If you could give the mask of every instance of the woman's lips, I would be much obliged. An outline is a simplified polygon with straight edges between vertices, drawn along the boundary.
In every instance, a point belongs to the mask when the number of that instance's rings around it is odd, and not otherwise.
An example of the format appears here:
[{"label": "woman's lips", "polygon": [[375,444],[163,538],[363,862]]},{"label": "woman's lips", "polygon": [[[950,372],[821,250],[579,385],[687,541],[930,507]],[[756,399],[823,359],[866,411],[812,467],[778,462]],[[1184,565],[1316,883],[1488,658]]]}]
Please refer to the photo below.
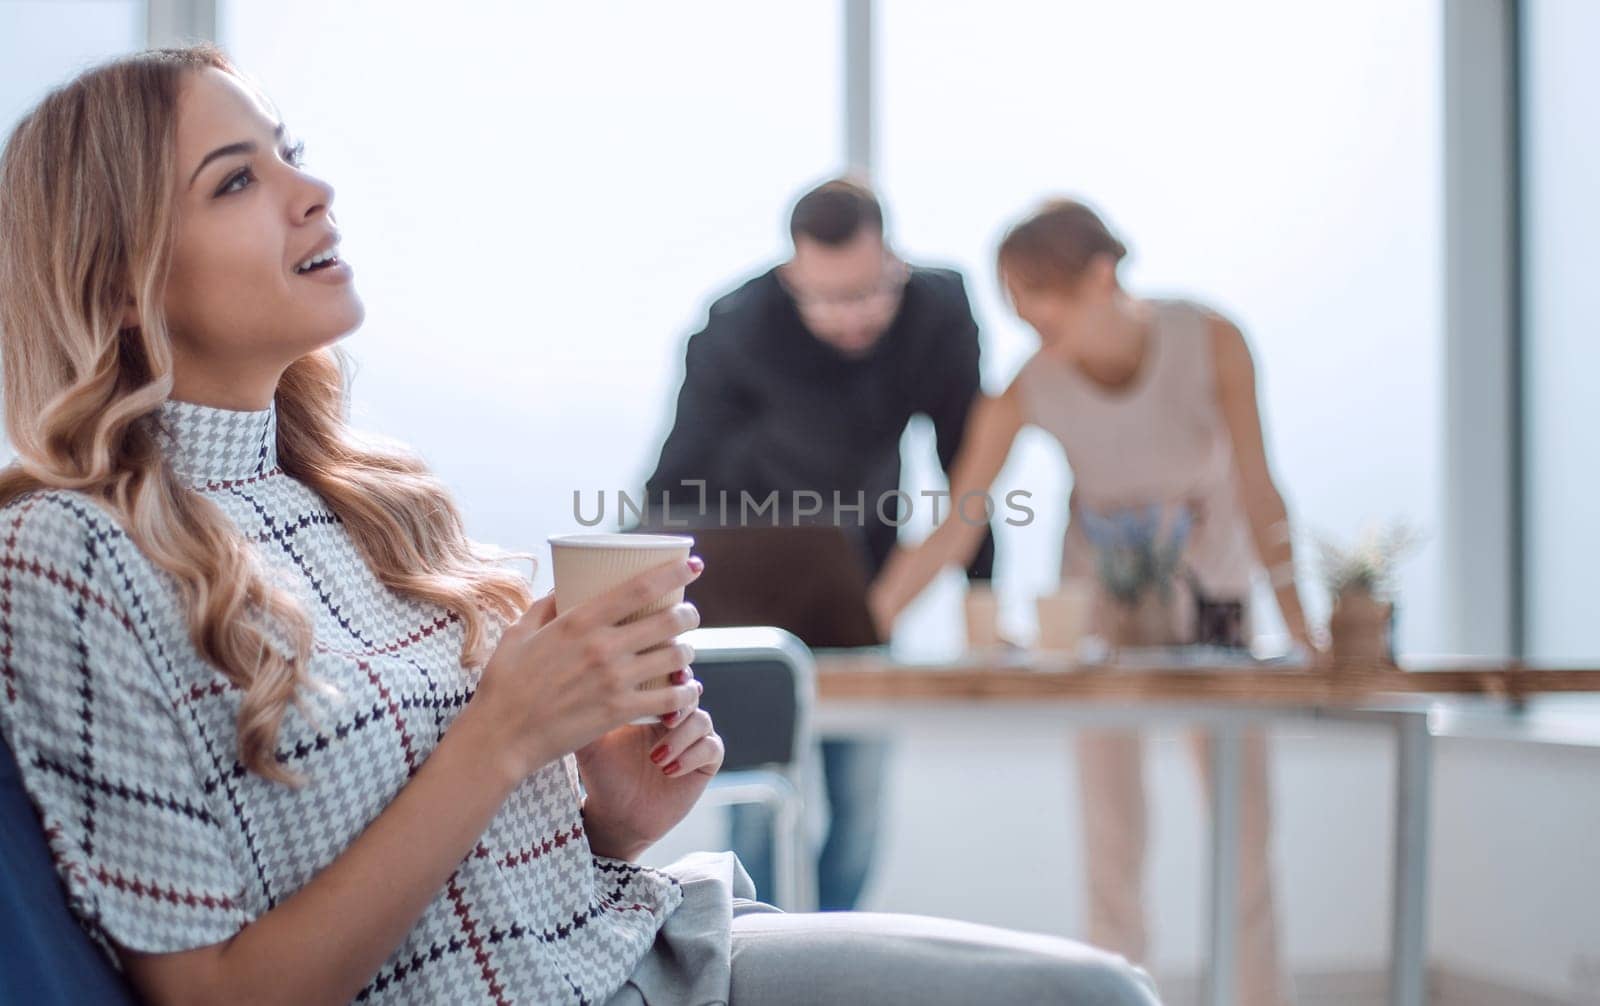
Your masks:
[{"label": "woman's lips", "polygon": [[294,273],[295,277],[317,282],[335,284],[348,283],[353,277],[353,270],[345,260],[337,259],[332,264],[301,273]]}]

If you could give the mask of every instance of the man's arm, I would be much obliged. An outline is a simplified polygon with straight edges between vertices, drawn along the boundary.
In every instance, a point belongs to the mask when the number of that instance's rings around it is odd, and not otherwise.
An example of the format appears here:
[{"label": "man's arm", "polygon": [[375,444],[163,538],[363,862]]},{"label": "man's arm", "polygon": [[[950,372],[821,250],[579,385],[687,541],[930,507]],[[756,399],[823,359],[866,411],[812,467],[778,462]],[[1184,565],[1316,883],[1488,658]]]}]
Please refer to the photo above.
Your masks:
[{"label": "man's arm", "polygon": [[[934,365],[934,396],[925,408],[935,428],[937,454],[943,471],[950,477],[963,442],[972,408],[981,393],[979,332],[962,280],[956,275],[954,282],[954,295],[944,307],[943,331]],[[983,539],[967,568],[968,578],[986,580],[992,577],[995,547],[992,529],[986,529]],[[950,506],[958,506],[959,500],[951,499]]]}]

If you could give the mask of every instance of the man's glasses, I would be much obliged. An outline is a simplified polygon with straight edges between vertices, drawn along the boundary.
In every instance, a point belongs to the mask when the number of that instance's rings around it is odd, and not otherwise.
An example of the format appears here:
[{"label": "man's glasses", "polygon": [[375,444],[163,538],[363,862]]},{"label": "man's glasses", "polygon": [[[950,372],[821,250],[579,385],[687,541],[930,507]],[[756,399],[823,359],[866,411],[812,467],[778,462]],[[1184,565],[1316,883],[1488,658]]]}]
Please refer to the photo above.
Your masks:
[{"label": "man's glasses", "polygon": [[786,279],[782,281],[801,312],[814,317],[835,317],[871,311],[875,313],[897,303],[909,279],[910,268],[895,256],[886,255],[880,277],[870,286],[850,291],[819,291],[807,290]]}]

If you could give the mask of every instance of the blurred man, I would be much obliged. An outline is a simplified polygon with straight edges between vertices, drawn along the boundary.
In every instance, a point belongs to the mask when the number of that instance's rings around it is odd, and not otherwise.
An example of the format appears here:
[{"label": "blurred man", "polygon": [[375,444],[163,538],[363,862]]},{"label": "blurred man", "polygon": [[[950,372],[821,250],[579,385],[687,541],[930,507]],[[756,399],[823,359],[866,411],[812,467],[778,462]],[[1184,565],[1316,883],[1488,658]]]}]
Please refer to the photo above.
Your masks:
[{"label": "blurred man", "polygon": [[[866,502],[861,511],[835,512],[840,526],[861,527],[868,574],[875,576],[896,542],[896,505],[877,505],[900,487],[902,434],[913,415],[928,415],[935,429],[938,456],[947,473],[962,439],[970,407],[979,390],[979,333],[958,272],[909,266],[885,242],[882,208],[874,194],[861,184],[840,178],[802,195],[791,213],[792,257],[713,302],[705,328],[689,338],[675,421],[645,489],[654,506],[669,492],[675,503],[702,498],[684,485],[704,481],[705,498],[778,495],[786,501],[799,492],[817,493],[828,504]],[[845,911],[855,906],[869,871],[877,833],[886,747],[880,740],[824,739],[821,750],[832,822],[817,865],[819,907]],[[760,807],[734,811],[733,844],[765,897],[771,891],[770,818]],[[987,580],[993,565],[993,540],[988,536],[967,573]]]}]

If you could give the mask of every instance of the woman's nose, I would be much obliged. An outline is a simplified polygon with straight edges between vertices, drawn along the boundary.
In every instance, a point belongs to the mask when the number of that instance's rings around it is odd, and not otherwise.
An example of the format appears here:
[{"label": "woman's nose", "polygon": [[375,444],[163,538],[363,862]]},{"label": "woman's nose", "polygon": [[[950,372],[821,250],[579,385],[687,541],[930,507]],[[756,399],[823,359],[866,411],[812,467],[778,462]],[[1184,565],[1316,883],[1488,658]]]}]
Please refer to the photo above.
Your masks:
[{"label": "woman's nose", "polygon": [[335,193],[334,188],[328,183],[309,175],[304,175],[301,180],[302,188],[299,200],[299,217],[303,220],[312,218],[319,214],[332,215],[331,208]]}]

